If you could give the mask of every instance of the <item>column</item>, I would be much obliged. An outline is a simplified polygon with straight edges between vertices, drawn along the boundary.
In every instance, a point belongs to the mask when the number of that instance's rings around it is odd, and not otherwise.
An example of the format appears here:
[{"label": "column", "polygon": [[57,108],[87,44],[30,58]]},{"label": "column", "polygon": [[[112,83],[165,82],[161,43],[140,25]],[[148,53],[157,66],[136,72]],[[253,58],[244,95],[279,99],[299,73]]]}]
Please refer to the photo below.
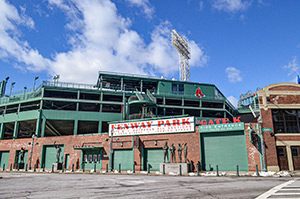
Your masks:
[{"label": "column", "polygon": [[45,137],[45,133],[46,123],[46,118],[44,118],[42,119],[41,132],[41,137]]},{"label": "column", "polygon": [[78,119],[74,120],[74,130],[73,135],[75,135],[75,137],[78,133],[78,120],[76,120]]},{"label": "column", "polygon": [[80,90],[78,90],[77,93],[77,98],[76,107],[76,111],[79,111],[79,104],[78,100],[80,99]]},{"label": "column", "polygon": [[14,125],[13,139],[14,139],[18,137],[18,131],[19,123],[17,120]]},{"label": "column", "polygon": [[0,126],[0,140],[3,139],[4,135],[4,123],[1,123]]},{"label": "column", "polygon": [[182,115],[186,114],[185,113],[184,108],[184,98],[182,98],[182,102],[181,106],[183,107],[182,110]]},{"label": "column", "polygon": [[98,128],[98,133],[101,134],[102,132],[102,121],[99,121]]},{"label": "column", "polygon": [[122,77],[121,79],[121,89],[123,92],[124,88],[124,82]]},{"label": "column", "polygon": [[39,109],[39,114],[38,118],[36,122],[36,126],[35,135],[38,137],[40,137],[41,133],[40,134],[41,121],[41,117],[42,113],[41,115],[42,111],[40,110]]},{"label": "column", "polygon": [[294,169],[293,162],[291,149],[290,145],[287,145],[286,148],[288,163],[289,171],[294,171]]}]

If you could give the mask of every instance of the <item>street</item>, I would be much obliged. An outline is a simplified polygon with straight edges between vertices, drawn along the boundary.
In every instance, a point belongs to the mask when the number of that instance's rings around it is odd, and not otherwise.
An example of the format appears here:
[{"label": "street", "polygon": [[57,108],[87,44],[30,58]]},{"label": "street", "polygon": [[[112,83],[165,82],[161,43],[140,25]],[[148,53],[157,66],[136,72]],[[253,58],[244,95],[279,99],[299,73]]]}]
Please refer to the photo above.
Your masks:
[{"label": "street", "polygon": [[220,198],[255,198],[274,187],[289,181],[293,180],[297,181],[297,178],[286,177],[282,178],[268,177],[207,177],[167,176],[128,175],[107,175],[85,174],[51,174],[21,173],[0,173],[0,198],[91,198],[199,198],[203,199]]}]

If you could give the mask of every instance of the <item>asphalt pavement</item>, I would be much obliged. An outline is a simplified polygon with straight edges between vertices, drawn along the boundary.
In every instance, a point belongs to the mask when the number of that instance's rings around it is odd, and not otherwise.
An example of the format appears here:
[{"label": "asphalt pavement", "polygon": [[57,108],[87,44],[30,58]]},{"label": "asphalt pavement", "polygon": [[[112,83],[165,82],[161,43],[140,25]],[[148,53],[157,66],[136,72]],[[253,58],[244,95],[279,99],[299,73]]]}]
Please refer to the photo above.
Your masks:
[{"label": "asphalt pavement", "polygon": [[287,177],[280,178],[272,177],[214,177],[192,176],[162,176],[132,175],[82,174],[50,174],[28,173],[0,173],[0,198],[93,198],[186,198],[199,198],[204,199],[221,198],[255,198],[276,186],[292,180],[297,181],[297,178]]}]

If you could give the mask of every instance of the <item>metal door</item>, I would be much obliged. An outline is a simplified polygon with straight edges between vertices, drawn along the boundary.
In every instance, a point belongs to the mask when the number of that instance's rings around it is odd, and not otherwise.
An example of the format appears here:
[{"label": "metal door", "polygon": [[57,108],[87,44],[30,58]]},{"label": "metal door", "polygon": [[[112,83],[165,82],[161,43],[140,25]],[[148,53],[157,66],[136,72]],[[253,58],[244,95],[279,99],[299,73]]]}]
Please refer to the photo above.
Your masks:
[{"label": "metal door", "polygon": [[163,152],[162,148],[158,148],[160,149],[145,149],[144,154],[144,170],[147,170],[148,168],[148,166],[150,166],[150,170],[153,171],[159,171],[160,169],[160,164],[163,163]]},{"label": "metal door", "polygon": [[281,147],[277,147],[277,151],[278,163],[281,171],[282,170],[289,170],[288,166],[288,162],[286,148],[285,146]]},{"label": "metal door", "polygon": [[114,170],[118,170],[119,169],[119,165],[121,165],[121,170],[132,170],[133,168],[134,158],[133,150],[129,150],[125,149],[127,150],[114,150],[114,157],[113,162]]},{"label": "metal door", "polygon": [[300,146],[292,146],[291,149],[293,162],[294,170],[300,170]]}]

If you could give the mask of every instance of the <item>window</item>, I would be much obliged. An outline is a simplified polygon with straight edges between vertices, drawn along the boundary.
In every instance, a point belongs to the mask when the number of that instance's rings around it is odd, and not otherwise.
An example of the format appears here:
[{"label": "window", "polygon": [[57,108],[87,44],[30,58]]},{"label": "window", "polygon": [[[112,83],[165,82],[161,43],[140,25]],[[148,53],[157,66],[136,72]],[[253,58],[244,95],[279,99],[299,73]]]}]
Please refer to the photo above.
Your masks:
[{"label": "window", "polygon": [[184,84],[182,84],[172,83],[172,93],[175,94],[180,94],[180,95],[184,94]]},{"label": "window", "polygon": [[291,147],[292,155],[293,156],[298,156],[298,151],[296,147]]},{"label": "window", "polygon": [[285,153],[284,152],[283,148],[277,148],[277,152],[278,156],[284,156]]},{"label": "window", "polygon": [[287,110],[282,109],[278,109],[276,110],[272,110],[273,123],[274,127],[274,132],[277,133],[299,133],[300,131],[300,110],[290,109],[285,109]]}]

